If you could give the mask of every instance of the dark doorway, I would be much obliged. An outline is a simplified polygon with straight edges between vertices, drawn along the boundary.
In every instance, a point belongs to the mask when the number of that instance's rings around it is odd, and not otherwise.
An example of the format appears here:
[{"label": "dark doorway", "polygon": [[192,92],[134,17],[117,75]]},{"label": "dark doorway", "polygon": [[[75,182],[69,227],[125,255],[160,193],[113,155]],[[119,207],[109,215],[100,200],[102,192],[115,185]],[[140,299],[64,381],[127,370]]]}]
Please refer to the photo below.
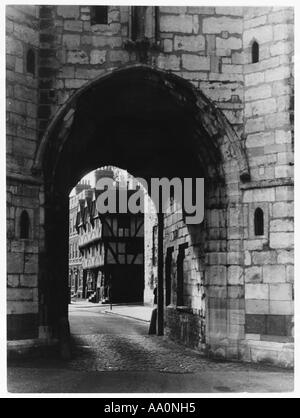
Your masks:
[{"label": "dark doorway", "polygon": [[185,251],[188,245],[184,244],[179,246],[179,252],[177,260],[177,306],[184,306],[184,269]]},{"label": "dark doorway", "polygon": [[172,259],[174,248],[172,247],[167,249],[167,253],[165,267],[166,288],[166,306],[169,306],[171,303],[172,280]]}]

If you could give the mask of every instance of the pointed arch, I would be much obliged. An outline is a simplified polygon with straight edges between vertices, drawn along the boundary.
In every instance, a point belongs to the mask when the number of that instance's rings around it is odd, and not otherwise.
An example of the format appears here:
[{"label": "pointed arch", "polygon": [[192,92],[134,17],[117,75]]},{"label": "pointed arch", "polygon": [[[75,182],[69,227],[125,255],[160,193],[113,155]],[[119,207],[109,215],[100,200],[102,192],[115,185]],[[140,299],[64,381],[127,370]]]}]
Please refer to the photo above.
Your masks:
[{"label": "pointed arch", "polygon": [[[110,70],[78,89],[70,99],[59,109],[46,130],[37,150],[32,170],[34,175],[42,175],[44,161],[46,160],[47,148],[50,143],[53,151],[55,141],[57,158],[62,150],[70,134],[74,121],[78,115],[80,104],[91,93],[113,84],[132,83],[137,80],[156,87],[166,94],[181,108],[183,113],[190,113],[195,123],[195,135],[203,140],[204,135],[210,140],[202,144],[198,157],[211,161],[212,166],[217,164],[216,155],[224,153],[221,160],[235,159],[239,170],[240,180],[245,181],[250,181],[250,172],[245,150],[239,137],[235,130],[231,125],[222,111],[200,91],[195,88],[190,82],[174,74],[142,64],[126,66],[115,70]],[[53,161],[53,171],[57,162]]]},{"label": "pointed arch", "polygon": [[24,209],[21,213],[20,218],[20,238],[23,239],[29,239],[30,229],[30,220],[28,212],[25,210]]},{"label": "pointed arch", "polygon": [[252,44],[251,51],[252,64],[253,63],[258,63],[259,61],[259,44],[255,39]]},{"label": "pointed arch", "polygon": [[264,234],[264,214],[263,210],[259,207],[257,208],[256,209],[254,215],[254,228],[255,236],[263,236]]}]

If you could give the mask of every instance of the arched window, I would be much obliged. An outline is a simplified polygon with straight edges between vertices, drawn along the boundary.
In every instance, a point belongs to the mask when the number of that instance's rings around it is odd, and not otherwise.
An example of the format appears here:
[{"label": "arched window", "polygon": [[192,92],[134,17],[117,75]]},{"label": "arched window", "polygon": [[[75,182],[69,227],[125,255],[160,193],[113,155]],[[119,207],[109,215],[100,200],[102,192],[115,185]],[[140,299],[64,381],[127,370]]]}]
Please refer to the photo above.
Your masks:
[{"label": "arched window", "polygon": [[252,45],[252,63],[258,63],[259,61],[259,45],[255,40]]},{"label": "arched window", "polygon": [[30,223],[29,216],[26,210],[23,210],[20,217],[20,238],[23,239],[28,239],[29,237],[29,231]]},{"label": "arched window", "polygon": [[31,49],[29,49],[27,53],[26,62],[26,69],[27,73],[29,73],[33,75],[35,75],[36,60],[35,59],[35,52]]},{"label": "arched window", "polygon": [[264,234],[264,213],[262,209],[261,208],[257,208],[255,211],[254,218],[254,224],[255,236],[263,236]]}]

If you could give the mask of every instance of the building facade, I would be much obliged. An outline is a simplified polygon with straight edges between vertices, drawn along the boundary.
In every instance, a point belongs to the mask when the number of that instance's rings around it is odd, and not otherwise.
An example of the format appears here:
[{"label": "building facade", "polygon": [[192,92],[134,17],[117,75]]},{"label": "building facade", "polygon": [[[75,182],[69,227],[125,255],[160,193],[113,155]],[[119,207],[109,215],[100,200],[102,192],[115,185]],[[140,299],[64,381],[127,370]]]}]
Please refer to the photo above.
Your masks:
[{"label": "building facade", "polygon": [[83,282],[82,256],[79,249],[78,240],[79,239],[78,234],[76,227],[77,218],[79,202],[85,199],[87,191],[91,189],[90,184],[86,181],[81,181],[74,189],[74,194],[70,195],[69,214],[69,284],[70,298],[75,297],[84,298]]},{"label": "building facade", "polygon": [[[164,233],[158,232],[159,317],[163,318],[164,330],[171,337],[216,357],[256,362],[265,361],[284,366],[293,366],[294,239],[293,214],[294,114],[293,52],[294,14],[292,8],[252,7],[179,7],[77,6],[7,6],[7,205],[8,341],[55,341],[67,327],[68,271],[68,194],[85,172],[107,164],[125,168],[136,177],[205,177],[205,221],[200,225],[186,225],[176,203],[171,205],[164,219]],[[59,298],[53,298],[59,288]]]},{"label": "building facade", "polygon": [[[127,214],[110,213],[101,215],[97,210],[97,197],[106,191],[97,188],[97,183],[101,178],[110,179],[112,188],[116,191],[116,197],[121,199],[121,193],[127,202],[135,191],[130,186],[131,178],[124,175],[119,181],[120,170],[99,169],[95,173],[95,188],[80,193],[77,198],[77,209],[74,227],[76,232],[77,246],[81,256],[80,260],[82,276],[81,287],[81,296],[95,303],[145,303],[144,295],[149,293],[147,277],[145,270],[145,257],[144,244],[145,240],[144,227],[144,213],[135,214],[125,213]],[[74,241],[70,239],[70,247]]]}]

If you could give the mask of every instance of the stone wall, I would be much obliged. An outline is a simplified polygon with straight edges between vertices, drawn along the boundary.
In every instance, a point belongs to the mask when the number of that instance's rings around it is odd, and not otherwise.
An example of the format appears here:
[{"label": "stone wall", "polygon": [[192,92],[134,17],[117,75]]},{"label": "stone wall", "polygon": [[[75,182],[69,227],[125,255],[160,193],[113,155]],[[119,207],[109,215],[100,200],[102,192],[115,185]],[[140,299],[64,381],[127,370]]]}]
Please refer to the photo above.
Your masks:
[{"label": "stone wall", "polygon": [[[242,51],[243,10],[228,8],[160,7],[160,46],[158,51],[151,53],[148,63],[162,70],[169,70],[190,81],[199,88],[221,108],[240,133],[243,120],[242,109],[243,94]],[[40,12],[41,18],[40,73],[43,98],[39,107],[40,130],[42,131],[59,106],[67,101],[74,91],[95,78],[108,71],[138,61],[136,52],[127,50],[124,45],[130,37],[129,6],[109,6],[108,25],[90,25],[90,6],[42,6]]]},{"label": "stone wall", "polygon": [[[43,238],[42,224],[43,220],[43,211],[38,207],[43,198],[39,184],[30,178],[31,170],[36,147],[38,88],[37,65],[33,74],[27,72],[27,53],[31,48],[36,56],[39,44],[38,21],[38,6],[7,6],[6,11],[7,20],[6,25],[6,58],[7,132],[7,232],[7,316],[8,339],[30,339],[38,336],[39,313],[38,302],[38,271],[40,242]],[[27,238],[21,238],[20,222],[22,211],[26,211],[29,216],[29,229]]]},{"label": "stone wall", "polygon": [[[294,240],[293,211],[293,167],[294,163],[293,150],[293,76],[292,72],[293,54],[293,9],[279,9],[263,8],[247,10],[245,14],[243,41],[245,56],[244,72],[245,76],[245,110],[244,121],[246,145],[251,169],[251,176],[254,183],[250,189],[244,191],[243,198],[244,226],[245,300],[245,338],[247,342],[247,356],[253,361],[266,360],[271,361],[277,344],[287,343],[282,352],[277,355],[275,362],[285,364],[292,363],[292,352],[288,344],[293,342],[293,302],[294,298],[293,281]],[[264,230],[262,236],[254,236],[254,212],[259,207],[264,211]],[[251,64],[251,47],[253,40],[258,41],[260,48],[260,59],[258,63]]]},{"label": "stone wall", "polygon": [[[172,262],[172,300],[167,312],[166,333],[202,349],[204,347],[214,355],[255,361],[266,360],[285,365],[292,365],[293,317],[293,145],[293,10],[288,8],[160,7],[158,47],[148,53],[145,64],[161,70],[167,70],[189,81],[200,90],[221,110],[235,130],[246,152],[250,168],[251,182],[241,183],[237,170],[237,158],[224,158],[222,165],[223,184],[218,180],[211,186],[206,197],[205,223],[199,228],[188,228],[175,204],[165,218],[165,257],[168,248],[173,247]],[[33,159],[40,139],[60,108],[83,86],[112,70],[141,63],[137,51],[126,46],[130,33],[129,6],[109,6],[108,25],[91,25],[90,6],[8,6],[7,11],[7,79],[8,113],[7,136],[8,198],[8,258],[9,314],[35,315],[34,319],[25,315],[23,321],[29,324],[30,332],[26,332],[26,338],[37,336],[36,325],[38,310],[40,325],[45,322],[42,303],[38,308],[37,284],[38,254],[43,250],[44,238],[43,188],[31,175]],[[180,247],[186,243],[184,268],[184,303],[186,311],[176,310],[176,263]],[[24,242],[18,238],[18,219],[23,208],[27,209],[31,220],[31,239]],[[38,68],[34,75],[26,74],[24,57],[29,46],[38,51]],[[264,233],[259,237],[254,235],[254,213],[258,207],[264,212]],[[219,141],[222,156],[234,154],[226,136]],[[259,63],[251,63],[251,49],[253,41],[259,42]],[[11,318],[11,338],[18,337]],[[187,328],[192,335],[200,333],[199,339],[186,337]],[[39,298],[44,299],[40,285]]]}]

